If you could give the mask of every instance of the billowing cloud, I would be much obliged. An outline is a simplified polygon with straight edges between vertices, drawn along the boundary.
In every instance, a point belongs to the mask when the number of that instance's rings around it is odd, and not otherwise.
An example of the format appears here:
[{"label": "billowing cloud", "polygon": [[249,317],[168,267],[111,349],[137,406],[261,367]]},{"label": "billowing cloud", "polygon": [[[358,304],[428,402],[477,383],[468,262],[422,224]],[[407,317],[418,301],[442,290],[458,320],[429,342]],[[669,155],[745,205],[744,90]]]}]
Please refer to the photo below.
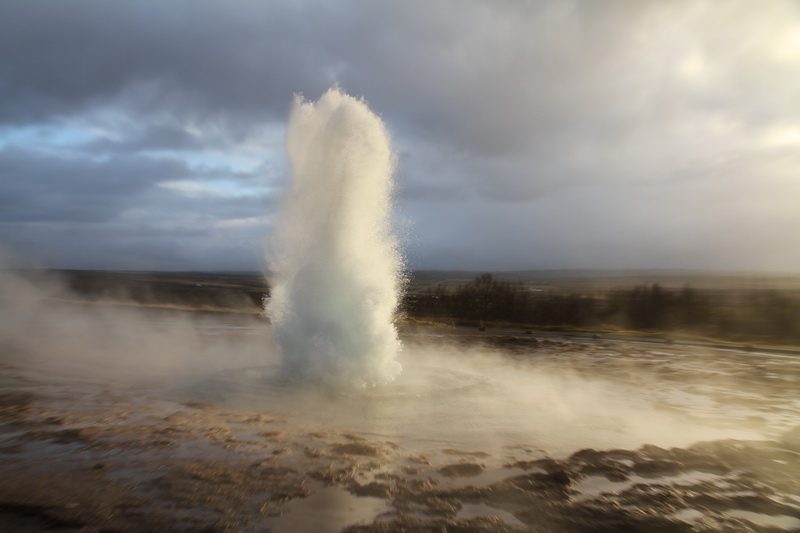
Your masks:
[{"label": "billowing cloud", "polygon": [[[800,6],[788,0],[756,6],[751,2],[565,1],[370,2],[362,1],[111,2],[86,0],[49,3],[7,0],[0,7],[0,241],[53,266],[124,266],[125,260],[155,268],[257,268],[272,211],[289,175],[281,140],[293,93],[314,99],[333,83],[365,98],[390,126],[398,153],[398,223],[407,233],[408,254],[413,266],[449,268],[668,267],[798,270],[800,253],[794,242],[800,223]],[[59,244],[68,234],[73,247]]]}]

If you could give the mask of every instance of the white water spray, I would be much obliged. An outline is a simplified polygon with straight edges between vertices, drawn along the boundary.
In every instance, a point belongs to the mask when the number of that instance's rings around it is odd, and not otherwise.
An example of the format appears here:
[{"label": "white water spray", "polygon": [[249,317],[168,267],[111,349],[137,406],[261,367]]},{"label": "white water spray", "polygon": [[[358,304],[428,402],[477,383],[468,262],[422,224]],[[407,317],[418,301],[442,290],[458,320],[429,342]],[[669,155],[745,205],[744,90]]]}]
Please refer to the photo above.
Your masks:
[{"label": "white water spray", "polygon": [[282,208],[269,261],[272,273],[271,296],[265,309],[273,324],[275,338],[281,350],[284,371],[292,376],[331,383],[372,385],[391,381],[402,371],[396,358],[400,345],[393,319],[398,302],[401,262],[396,239],[390,231],[392,180],[395,160],[388,133],[381,121],[364,103],[333,87],[315,103],[296,97],[288,125],[286,147],[293,178],[292,188]]}]

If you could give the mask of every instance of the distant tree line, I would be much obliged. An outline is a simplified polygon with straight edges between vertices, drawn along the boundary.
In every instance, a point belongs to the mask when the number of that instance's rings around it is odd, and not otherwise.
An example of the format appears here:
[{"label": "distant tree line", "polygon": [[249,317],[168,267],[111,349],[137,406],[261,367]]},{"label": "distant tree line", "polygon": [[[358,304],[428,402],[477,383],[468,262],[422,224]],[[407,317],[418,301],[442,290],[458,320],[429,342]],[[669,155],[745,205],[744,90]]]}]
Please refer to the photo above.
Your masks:
[{"label": "distant tree line", "polygon": [[726,291],[698,290],[688,286],[678,289],[666,289],[655,283],[581,294],[555,290],[532,289],[523,283],[497,279],[490,274],[483,274],[470,282],[452,287],[442,283],[423,291],[407,295],[404,304],[404,314],[416,318],[468,325],[512,324],[533,327],[555,327],[572,328],[591,327],[659,332],[677,331],[740,341],[755,341],[800,344],[800,294],[771,290],[730,290]]},{"label": "distant tree line", "polygon": [[149,305],[168,305],[199,309],[242,310],[252,310],[260,308],[264,296],[269,290],[265,281],[259,276],[193,273],[90,271],[72,270],[74,271],[56,271],[64,286],[74,295],[91,300],[102,301],[121,301]]},{"label": "distant tree line", "polygon": [[[511,325],[536,328],[628,329],[661,333],[676,332],[700,335],[743,342],[768,342],[800,345],[800,292],[787,290],[737,289],[716,290],[691,288],[665,288],[656,283],[604,290],[564,291],[556,287],[548,288],[534,287],[524,283],[499,279],[489,274],[483,274],[468,282],[455,284],[439,283],[425,290],[405,294],[401,314],[420,319],[474,326]],[[144,304],[178,305],[182,307],[258,312],[269,288],[261,275],[81,271],[56,271],[58,277],[73,294],[95,301],[131,301]]]}]

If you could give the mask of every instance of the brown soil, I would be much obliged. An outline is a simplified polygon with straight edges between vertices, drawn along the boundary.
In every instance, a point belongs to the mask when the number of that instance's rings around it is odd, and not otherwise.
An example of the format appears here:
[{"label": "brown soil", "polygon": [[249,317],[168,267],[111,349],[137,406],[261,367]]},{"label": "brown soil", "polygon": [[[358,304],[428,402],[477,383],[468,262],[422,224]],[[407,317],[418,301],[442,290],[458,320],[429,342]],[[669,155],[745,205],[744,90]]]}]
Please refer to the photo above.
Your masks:
[{"label": "brown soil", "polygon": [[[379,498],[386,502],[388,510],[345,529],[350,532],[668,532],[773,532],[790,530],[800,524],[800,425],[772,440],[703,442],[684,448],[665,449],[650,445],[631,450],[581,450],[565,458],[531,457],[523,454],[501,466],[486,467],[491,458],[486,452],[442,447],[441,456],[450,461],[432,460],[416,451],[369,435],[310,431],[281,419],[194,402],[151,406],[122,398],[99,385],[65,386],[50,395],[42,392],[56,386],[53,378],[5,365],[0,402],[0,531],[261,531],[278,528],[290,503],[307,499],[322,487],[336,487],[360,498]],[[506,348],[510,357],[543,343],[566,359],[583,348],[560,340],[493,340],[489,341]],[[482,516],[468,516],[463,512],[471,506],[489,510]],[[765,517],[766,523],[753,522],[755,516]],[[588,362],[584,371],[594,372]]]}]

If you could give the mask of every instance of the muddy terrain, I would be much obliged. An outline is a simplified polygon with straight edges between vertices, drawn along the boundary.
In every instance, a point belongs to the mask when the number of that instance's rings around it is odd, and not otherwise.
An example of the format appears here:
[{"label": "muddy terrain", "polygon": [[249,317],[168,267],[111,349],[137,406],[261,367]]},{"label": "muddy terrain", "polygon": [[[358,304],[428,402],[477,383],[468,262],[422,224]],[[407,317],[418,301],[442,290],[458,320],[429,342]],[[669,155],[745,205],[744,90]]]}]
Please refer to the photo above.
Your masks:
[{"label": "muddy terrain", "polygon": [[[426,332],[405,336],[406,350],[419,358],[403,361],[407,369],[430,351],[448,350],[452,357],[480,348],[484,365],[512,365],[521,382],[537,386],[536,375],[567,371],[573,380],[601,379],[633,405],[647,403],[665,420],[684,421],[658,431],[608,428],[610,437],[589,439],[595,431],[579,432],[584,420],[565,413],[563,428],[540,422],[542,439],[495,431],[464,413],[464,429],[452,419],[451,439],[400,421],[390,430],[386,420],[370,425],[311,406],[307,411],[279,403],[290,392],[272,391],[274,408],[225,393],[224,383],[267,380],[251,367],[198,372],[186,380],[128,376],[126,369],[98,369],[77,363],[45,365],[5,345],[0,385],[0,531],[341,531],[364,532],[424,531],[647,532],[800,531],[800,361],[796,357],[690,347],[657,347],[634,343],[508,335],[464,336]],[[465,393],[449,387],[438,395],[427,392],[430,405],[452,418],[460,415],[447,398]],[[553,403],[517,404],[504,398],[496,413],[539,405],[542,411],[564,408]],[[470,397],[501,383],[470,383]],[[332,412],[353,404],[352,395],[346,404],[331,396]],[[707,430],[712,439],[697,439],[687,428]],[[555,445],[547,438],[560,431],[572,435]],[[611,414],[598,422],[612,426],[619,421]],[[390,423],[393,410],[376,411]],[[210,342],[219,337],[219,330],[206,331]],[[368,395],[354,401],[366,404],[376,401]],[[602,442],[631,444],[602,447]],[[246,335],[238,329],[224,335]]]}]

